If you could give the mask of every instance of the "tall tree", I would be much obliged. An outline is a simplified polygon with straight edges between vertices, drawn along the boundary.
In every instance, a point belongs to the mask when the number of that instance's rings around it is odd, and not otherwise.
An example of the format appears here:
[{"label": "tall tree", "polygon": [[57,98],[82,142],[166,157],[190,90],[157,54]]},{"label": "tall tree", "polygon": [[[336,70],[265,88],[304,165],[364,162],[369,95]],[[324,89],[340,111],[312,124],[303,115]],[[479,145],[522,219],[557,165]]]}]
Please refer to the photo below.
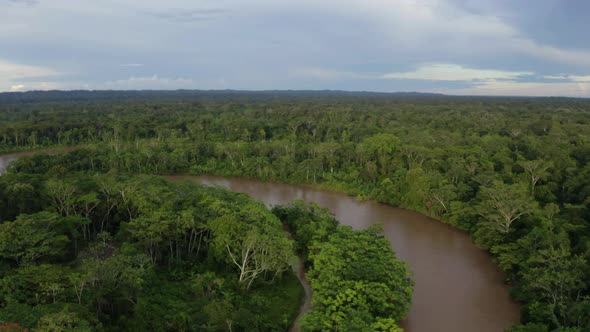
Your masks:
[{"label": "tall tree", "polygon": [[525,215],[533,213],[536,208],[535,203],[522,185],[518,183],[510,185],[500,181],[494,181],[491,186],[482,188],[479,194],[480,199],[480,203],[476,208],[478,212],[484,219],[493,224],[496,229],[502,233],[509,233],[511,225]]}]

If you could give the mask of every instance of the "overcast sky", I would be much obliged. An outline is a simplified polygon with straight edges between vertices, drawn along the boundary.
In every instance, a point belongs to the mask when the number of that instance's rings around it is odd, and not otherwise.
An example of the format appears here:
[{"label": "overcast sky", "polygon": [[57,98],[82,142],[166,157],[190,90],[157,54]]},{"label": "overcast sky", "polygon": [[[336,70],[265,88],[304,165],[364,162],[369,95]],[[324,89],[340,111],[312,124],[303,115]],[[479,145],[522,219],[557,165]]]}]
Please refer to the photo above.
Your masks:
[{"label": "overcast sky", "polygon": [[0,91],[15,91],[61,89],[326,89],[384,91],[411,91],[479,95],[550,95],[590,97],[590,0],[233,0],[0,0]]}]

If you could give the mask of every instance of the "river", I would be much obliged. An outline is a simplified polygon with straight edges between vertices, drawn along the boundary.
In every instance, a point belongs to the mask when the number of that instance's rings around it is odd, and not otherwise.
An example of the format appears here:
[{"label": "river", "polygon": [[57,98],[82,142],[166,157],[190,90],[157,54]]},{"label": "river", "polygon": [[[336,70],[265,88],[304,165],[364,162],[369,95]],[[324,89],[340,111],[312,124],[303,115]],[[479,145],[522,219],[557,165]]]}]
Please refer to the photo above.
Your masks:
[{"label": "river", "polygon": [[[287,203],[297,198],[316,203],[322,207],[329,209],[341,223],[360,229],[375,223],[384,225],[384,235],[391,243],[398,257],[408,263],[414,274],[413,278],[416,282],[412,307],[402,326],[407,332],[470,332],[474,331],[487,332],[499,332],[519,321],[519,306],[509,298],[508,288],[503,281],[505,277],[492,261],[490,255],[476,247],[465,233],[418,213],[370,201],[360,202],[345,194],[299,186],[245,179],[210,176],[175,176],[174,179],[188,179],[207,185],[219,185],[234,191],[248,194],[254,198],[263,201],[269,206]],[[9,162],[31,151],[0,155],[0,175],[4,172]],[[57,153],[65,150],[57,149],[44,152]]]},{"label": "river", "polygon": [[431,218],[415,212],[370,201],[360,202],[354,198],[344,194],[307,187],[245,179],[210,176],[175,176],[176,179],[184,178],[194,180],[203,184],[221,186],[237,192],[245,193],[256,199],[263,201],[269,206],[288,203],[296,198],[315,203],[330,210],[341,223],[357,229],[365,228],[374,223],[381,223],[384,227],[384,235],[391,243],[398,257],[408,263],[410,268],[414,273],[415,286],[412,307],[402,326],[407,332],[499,332],[519,322],[519,306],[509,298],[508,288],[504,282],[504,276],[492,261],[490,255],[475,246],[467,234]]}]

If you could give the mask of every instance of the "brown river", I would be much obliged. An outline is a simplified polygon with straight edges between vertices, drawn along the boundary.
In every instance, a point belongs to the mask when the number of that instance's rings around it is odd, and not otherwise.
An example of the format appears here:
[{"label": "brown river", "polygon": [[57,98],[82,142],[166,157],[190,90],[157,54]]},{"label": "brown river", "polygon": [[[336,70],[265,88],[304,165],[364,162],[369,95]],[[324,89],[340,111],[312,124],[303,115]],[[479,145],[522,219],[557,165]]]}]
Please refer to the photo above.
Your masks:
[{"label": "brown river", "polygon": [[384,227],[384,235],[391,243],[398,257],[407,262],[414,273],[413,278],[415,282],[413,303],[410,312],[402,326],[407,332],[497,332],[519,322],[519,306],[510,299],[503,275],[492,261],[490,255],[476,247],[465,233],[418,213],[370,201],[360,202],[354,198],[344,194],[299,186],[245,179],[210,176],[178,176],[174,178],[185,178],[194,180],[207,185],[220,185],[233,191],[245,193],[270,205],[285,204],[296,198],[315,203],[330,210],[341,223],[356,228],[365,228],[374,223],[381,223]]},{"label": "brown river", "polygon": [[[245,193],[269,205],[284,204],[297,198],[316,203],[322,207],[329,209],[342,224],[350,225],[355,228],[364,228],[377,222],[384,226],[384,235],[391,243],[398,257],[408,263],[414,274],[413,278],[416,282],[412,307],[402,326],[407,332],[476,332],[500,332],[519,321],[519,306],[510,299],[507,286],[503,283],[503,275],[495,265],[488,254],[476,247],[465,233],[418,213],[369,201],[359,202],[354,198],[344,194],[315,189],[308,187],[245,179],[210,176],[175,176],[174,179],[189,179],[208,185],[219,185],[234,191]],[[0,175],[4,172],[9,162],[31,152],[0,155]],[[49,152],[56,153],[65,150],[51,150]]]}]

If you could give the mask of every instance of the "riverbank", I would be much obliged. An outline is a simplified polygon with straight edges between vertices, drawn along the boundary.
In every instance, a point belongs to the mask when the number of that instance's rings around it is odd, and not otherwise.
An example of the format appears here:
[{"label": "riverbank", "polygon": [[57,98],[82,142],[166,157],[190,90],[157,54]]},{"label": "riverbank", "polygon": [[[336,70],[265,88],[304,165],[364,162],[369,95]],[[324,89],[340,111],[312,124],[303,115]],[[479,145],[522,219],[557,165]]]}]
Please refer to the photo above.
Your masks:
[{"label": "riverbank", "polygon": [[45,151],[54,149],[65,148],[69,148],[72,146],[68,145],[56,145],[42,146],[39,145],[35,146],[29,146],[23,147],[19,146],[17,147],[13,146],[3,147],[0,148],[0,155],[3,155],[24,152],[28,152],[33,153],[37,151]]},{"label": "riverbank", "polygon": [[52,147],[39,149],[25,150],[15,151],[7,153],[0,153],[0,175],[6,172],[9,163],[17,159],[22,156],[29,155],[37,153],[57,154],[72,151],[82,148],[82,146],[56,146]]}]

